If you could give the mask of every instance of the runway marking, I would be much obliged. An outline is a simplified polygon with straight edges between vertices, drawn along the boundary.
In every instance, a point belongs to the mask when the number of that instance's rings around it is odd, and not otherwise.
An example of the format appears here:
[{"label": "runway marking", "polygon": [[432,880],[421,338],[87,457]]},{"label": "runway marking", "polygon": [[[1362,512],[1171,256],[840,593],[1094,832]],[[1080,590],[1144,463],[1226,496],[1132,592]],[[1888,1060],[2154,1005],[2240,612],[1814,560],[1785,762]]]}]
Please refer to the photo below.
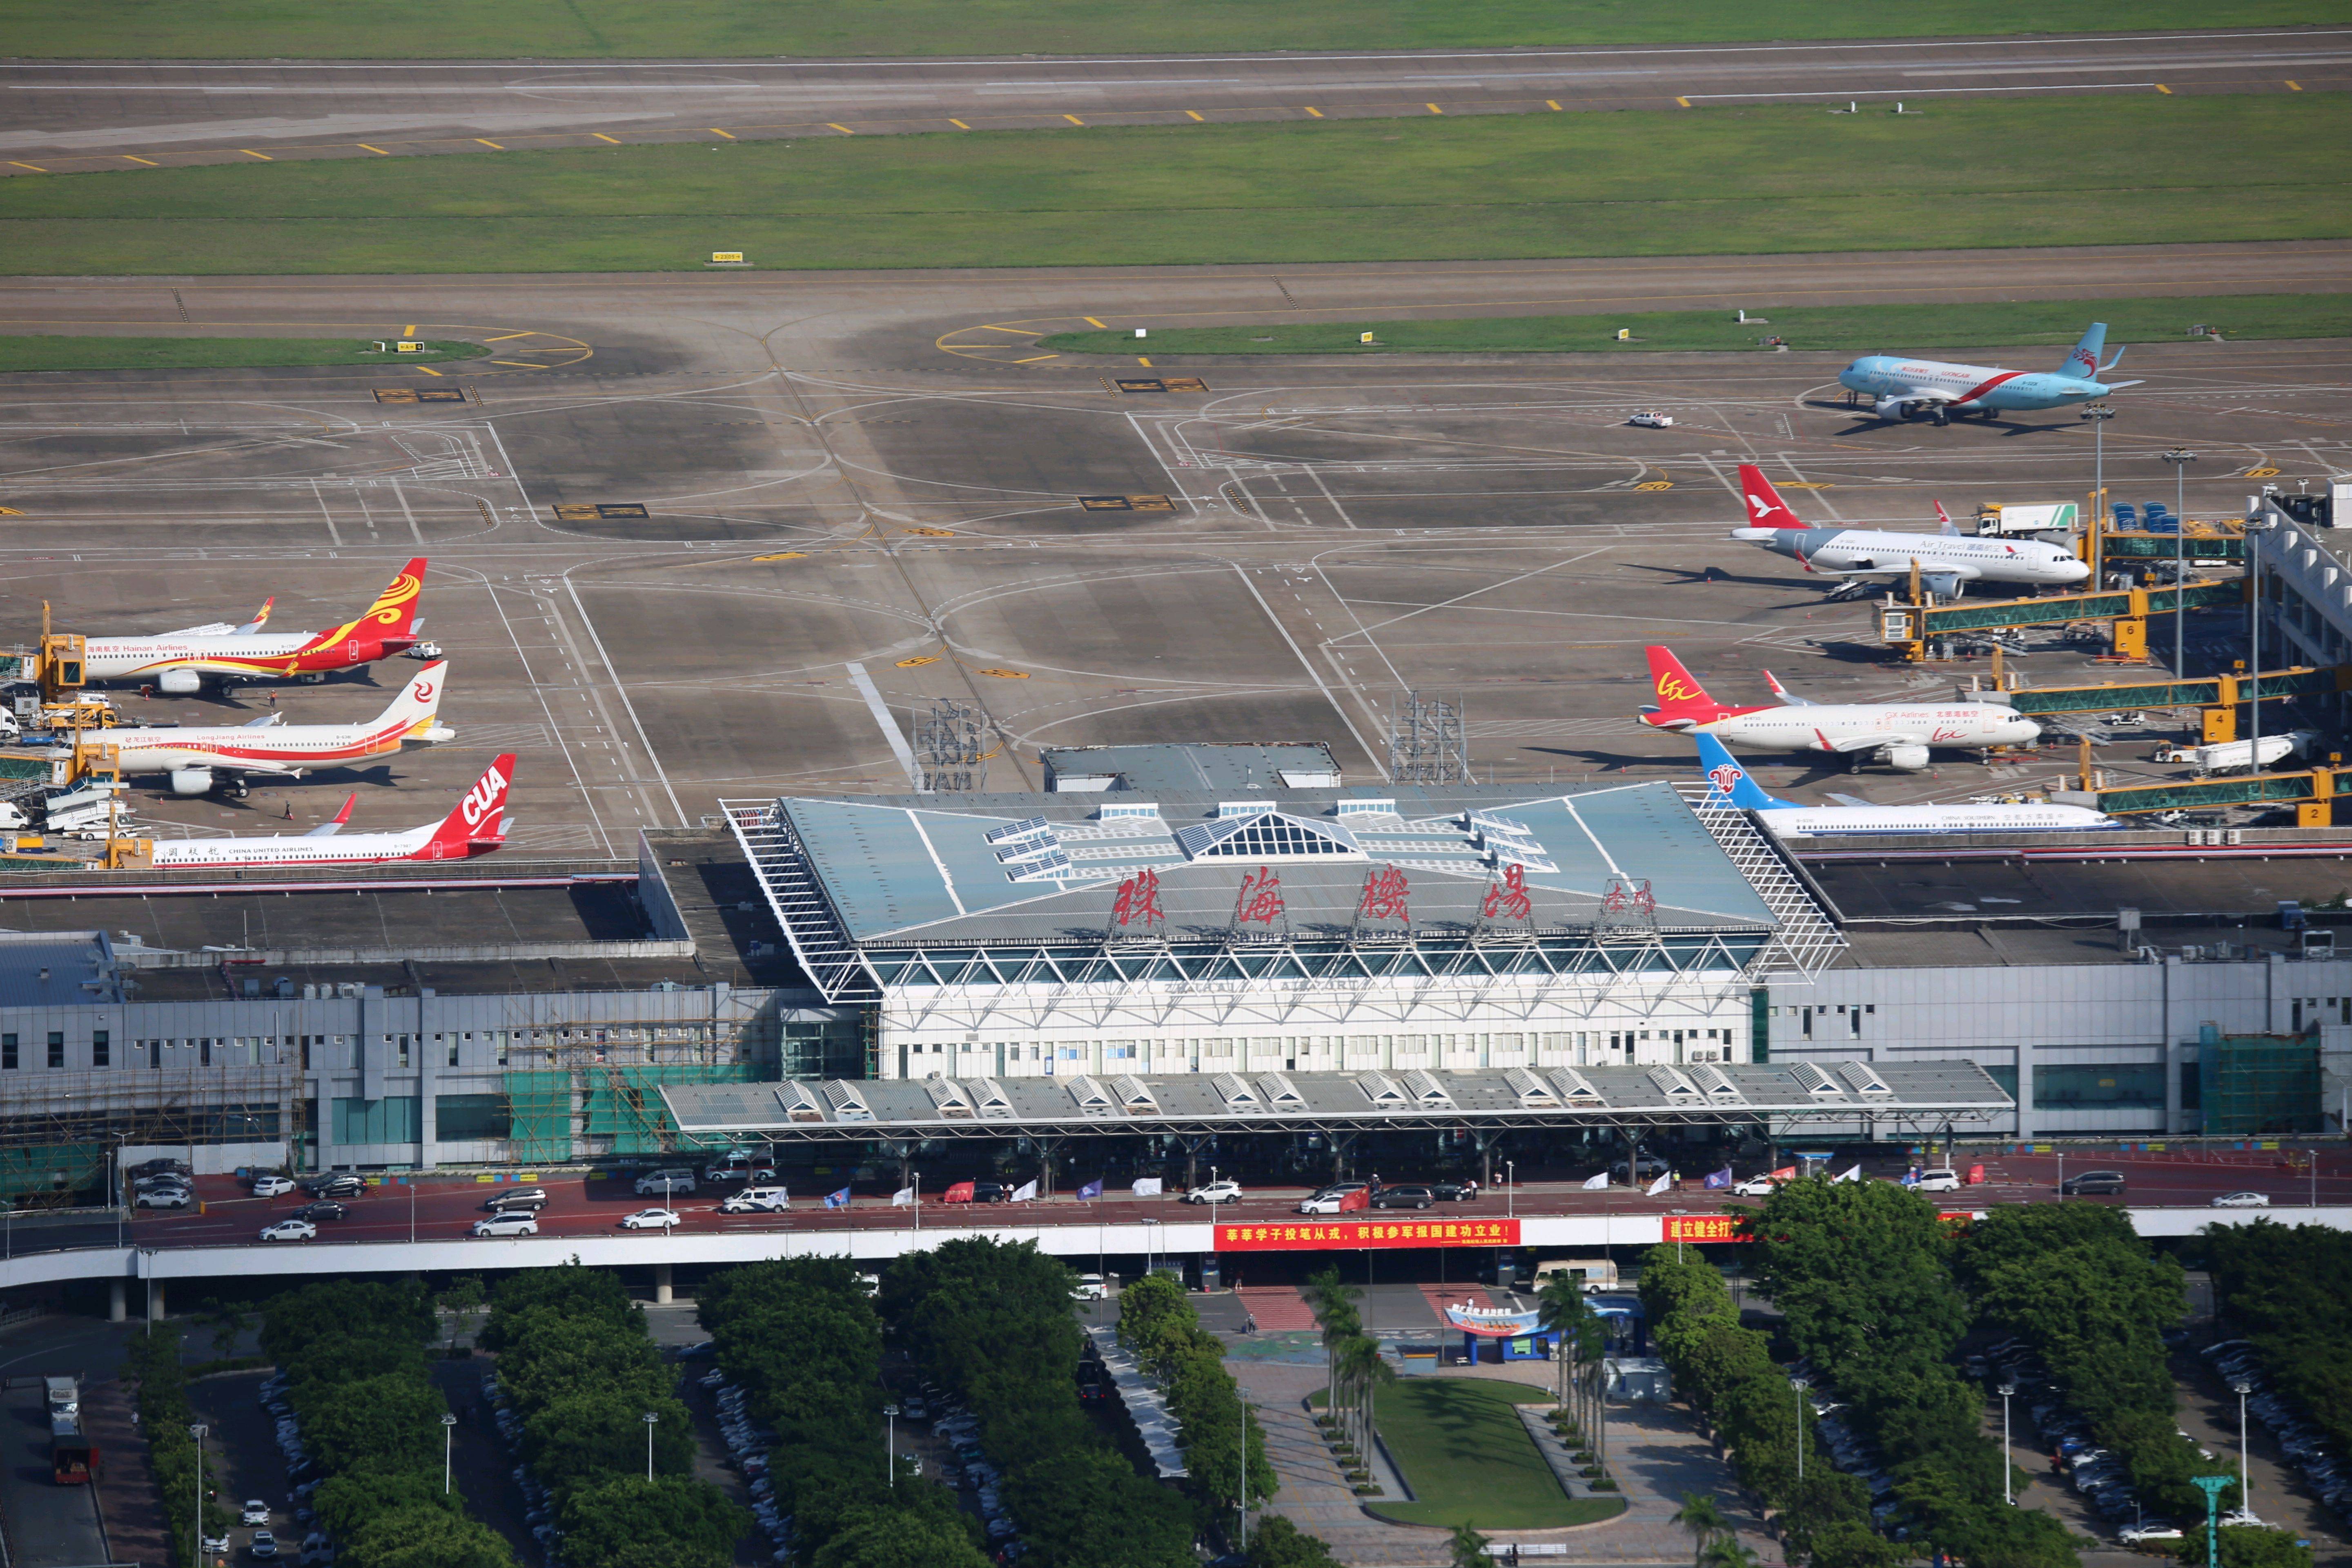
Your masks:
[{"label": "runway marking", "polygon": [[249,156],[261,161],[275,161],[270,156],[249,149],[238,149]]},{"label": "runway marking", "polygon": [[402,338],[414,338],[418,331],[417,324],[409,324],[404,326],[402,334]]},{"label": "runway marking", "polygon": [[1025,364],[1060,357],[1058,354],[1047,354],[1014,360],[1009,363],[1016,364]]},{"label": "runway marking", "polygon": [[761,563],[777,562],[786,560],[805,558],[807,552],[786,552],[768,554],[757,555],[751,558],[753,562]]},{"label": "runway marking", "polygon": [[836,130],[845,135],[852,135],[856,134],[849,128],[837,122],[826,122],[829,128]]},{"label": "runway marking", "polygon": [[971,129],[965,121],[950,117],[950,123],[954,125],[962,130],[968,131]]},{"label": "runway marking", "polygon": [[940,661],[940,656],[919,656],[895,662],[897,668],[907,668],[924,667]]},{"label": "runway marking", "polygon": [[2288,79],[2284,84],[2292,90],[2300,91],[2304,90],[2299,82]]},{"label": "runway marking", "polygon": [[1191,110],[1184,110],[1190,118],[1197,122],[1204,122],[1204,117],[1198,112]]},{"label": "runway marking", "polygon": [[153,161],[129,154],[121,154],[126,160],[150,167],[162,166]]},{"label": "runway marking", "polygon": [[1429,102],[1424,106],[1432,115],[1442,115],[1444,111],[1435,102]]},{"label": "runway marking", "polygon": [[1556,111],[1564,111],[1559,102],[1553,100],[1547,100],[1546,102],[1548,107]]},{"label": "runway marking", "polygon": [[483,342],[489,342],[513,340],[536,335],[536,331],[525,331],[484,338]]},{"label": "runway marking", "polygon": [[1319,110],[1312,106],[1305,106],[1304,112],[1311,117],[1319,119],[1324,117]]},{"label": "runway marking", "polygon": [[[415,367],[423,374],[437,378],[441,377],[443,373],[427,365],[419,364]],[[509,363],[494,361],[490,363]]]},{"label": "runway marking", "polygon": [[1675,100],[1683,108],[1687,109],[1693,107],[1688,97],[1678,96]]},{"label": "runway marking", "polygon": [[1086,316],[1081,318],[1097,329],[1108,330],[1107,323],[1091,316]]},{"label": "runway marking", "polygon": [[709,128],[712,134],[715,134],[730,141],[738,140],[733,134],[722,129],[717,128]]},{"label": "runway marking", "polygon": [[590,133],[596,139],[616,145],[623,145],[619,139],[599,132]]},{"label": "runway marking", "polygon": [[1027,672],[996,668],[979,668],[976,673],[995,678],[1012,679],[1025,679],[1032,678]]},{"label": "runway marking", "polygon": [[989,323],[982,323],[975,330],[993,330],[1030,337],[1038,335],[1029,329],[1023,327]]},{"label": "runway marking", "polygon": [[498,150],[506,150],[504,145],[485,138],[477,137],[472,139],[479,144]]},{"label": "runway marking", "polygon": [[10,160],[12,166],[16,166],[37,172],[48,172],[46,168],[19,161]]},{"label": "runway marking", "polygon": [[488,363],[520,368],[528,368],[537,370],[542,370],[552,367],[541,366],[528,362],[519,362],[493,359]]},{"label": "runway marking", "polygon": [[2168,96],[2172,94],[2172,89],[2168,86],[2162,83],[2155,83],[2155,89],[2158,93]]},{"label": "runway marking", "polygon": [[852,660],[845,665],[852,685],[860,694],[885,736],[896,759],[911,784],[919,793],[922,791],[922,778],[913,752],[863,664]]},{"label": "runway marking", "polygon": [[367,143],[357,143],[356,145],[365,151],[387,156],[392,155],[383,149]]},{"label": "runway marking", "polygon": [[[1147,356],[1138,356],[1138,365],[1148,367],[1151,366],[1151,360]],[[1026,362],[1015,362],[1019,363],[1028,363]]]},{"label": "runway marking", "polygon": [[1066,121],[1075,125],[1085,126],[1087,122],[1075,114],[1066,112],[1062,117]]}]

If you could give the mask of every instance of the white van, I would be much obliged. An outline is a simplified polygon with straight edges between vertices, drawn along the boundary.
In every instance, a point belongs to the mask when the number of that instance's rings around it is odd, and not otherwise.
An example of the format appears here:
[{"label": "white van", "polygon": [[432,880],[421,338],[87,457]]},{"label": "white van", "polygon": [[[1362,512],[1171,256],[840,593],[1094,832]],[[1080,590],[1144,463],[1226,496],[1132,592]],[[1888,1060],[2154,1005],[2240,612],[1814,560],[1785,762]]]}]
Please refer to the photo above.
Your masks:
[{"label": "white van", "polygon": [[748,1187],[729,1196],[718,1207],[718,1212],[724,1214],[762,1213],[776,1213],[788,1211],[788,1191],[781,1186]]},{"label": "white van", "polygon": [[692,1170],[686,1168],[669,1168],[656,1171],[639,1178],[634,1185],[636,1195],[665,1195],[679,1193],[693,1193],[698,1186]]},{"label": "white van", "polygon": [[1546,1261],[1537,1267],[1533,1282],[1535,1290],[1540,1291],[1552,1275],[1563,1273],[1581,1275],[1584,1291],[1588,1294],[1615,1290],[1619,1288],[1620,1279],[1616,1264],[1610,1258],[1565,1258]]}]

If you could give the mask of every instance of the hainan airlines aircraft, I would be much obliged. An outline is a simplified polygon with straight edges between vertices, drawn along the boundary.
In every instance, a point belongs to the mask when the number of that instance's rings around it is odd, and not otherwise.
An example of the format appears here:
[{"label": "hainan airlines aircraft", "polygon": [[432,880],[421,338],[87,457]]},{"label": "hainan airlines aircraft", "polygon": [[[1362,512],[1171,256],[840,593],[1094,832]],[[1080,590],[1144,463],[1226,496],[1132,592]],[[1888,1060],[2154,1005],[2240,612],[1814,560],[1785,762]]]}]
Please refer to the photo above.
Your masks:
[{"label": "hainan airlines aircraft", "polygon": [[255,620],[239,626],[219,622],[147,637],[89,637],[86,642],[84,673],[89,681],[151,681],[165,693],[182,695],[196,693],[206,680],[313,678],[388,658],[418,645],[417,614],[426,558],[412,559],[361,617],[323,633],[268,634],[264,629],[273,600],[265,604]]},{"label": "hainan airlines aircraft", "polygon": [[1725,805],[1757,812],[1764,826],[1777,837],[1790,838],[1852,835],[2005,833],[2120,829],[2126,824],[2091,808],[2052,804],[1879,805],[1845,797],[1834,807],[1809,807],[1770,796],[1712,735],[1702,733],[1696,737],[1702,768],[1710,785],[1706,805]]},{"label": "hainan airlines aircraft", "polygon": [[1734,530],[1728,537],[1791,557],[1808,572],[1844,577],[1907,577],[1916,563],[1923,588],[1943,598],[1957,596],[1970,581],[2027,584],[2072,584],[2086,579],[2090,567],[2063,547],[2038,541],[1959,535],[1937,504],[1946,532],[1931,535],[1808,525],[1792,511],[1758,466],[1744,463],[1738,468],[1749,524]]},{"label": "hainan airlines aircraft", "polygon": [[500,755],[450,813],[439,822],[397,832],[341,837],[336,832],[351,810],[348,802],[341,816],[305,835],[165,841],[154,844],[148,863],[155,868],[358,864],[401,860],[428,861],[469,858],[502,847],[508,828],[502,805],[513,773],[515,756]]},{"label": "hainan airlines aircraft", "polygon": [[2042,410],[2088,402],[2141,382],[2102,383],[2099,378],[2119,363],[2124,350],[2104,367],[2098,362],[2106,331],[2105,323],[2093,323],[2056,373],[2032,373],[1982,366],[1875,355],[1858,359],[1838,376],[1841,386],[1875,395],[1874,412],[1882,418],[1912,421],[1924,413],[1937,426],[1948,425],[1952,412],[1975,413],[1988,419],[2001,412]]},{"label": "hainan airlines aircraft", "polygon": [[1812,750],[1836,754],[1869,754],[1898,769],[1914,772],[1930,766],[1932,749],[1968,749],[2031,743],[2041,735],[2040,726],[2005,705],[1985,702],[1897,703],[1818,705],[1785,699],[1782,706],[1730,708],[1713,700],[1664,647],[1646,648],[1658,702],[1641,710],[1643,722],[1661,729],[1713,736],[1723,742],[1784,751]]},{"label": "hainan airlines aircraft", "polygon": [[455,732],[436,721],[448,661],[444,660],[421,668],[384,711],[373,721],[343,725],[278,725],[276,713],[235,728],[124,728],[89,732],[89,744],[115,752],[123,775],[169,773],[172,794],[196,796],[219,787],[235,797],[246,794],[245,774],[291,775],[453,739]]}]

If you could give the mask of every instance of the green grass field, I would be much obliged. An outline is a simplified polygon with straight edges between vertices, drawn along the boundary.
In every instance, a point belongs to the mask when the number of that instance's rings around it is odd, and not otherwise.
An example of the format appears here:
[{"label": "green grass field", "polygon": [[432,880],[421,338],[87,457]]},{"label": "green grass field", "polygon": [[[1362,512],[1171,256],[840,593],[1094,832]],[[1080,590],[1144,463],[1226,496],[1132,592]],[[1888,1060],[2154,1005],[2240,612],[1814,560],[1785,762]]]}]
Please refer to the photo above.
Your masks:
[{"label": "green grass field", "polygon": [[1823,0],[1681,0],[1672,6],[1613,0],[1202,0],[1182,6],[1118,5],[1098,0],[502,0],[496,5],[442,0],[354,9],[317,0],[4,0],[0,23],[8,55],[30,58],[644,58],[1097,53],[1409,48],[2215,28],[2304,24],[2343,25],[2352,15],[2345,0],[2077,0],[2056,9],[2041,0],[1912,0],[1901,6],[1865,8]]},{"label": "green grass field", "polygon": [[167,368],[238,368],[436,363],[487,355],[488,349],[473,342],[432,341],[420,353],[378,352],[369,341],[282,338],[187,338],[19,335],[0,337],[0,373]]},{"label": "green grass field", "polygon": [[1616,1516],[1625,1506],[1622,1499],[1575,1499],[1566,1496],[1513,1410],[1518,1403],[1549,1404],[1549,1394],[1532,1385],[1483,1379],[1410,1377],[1381,1388],[1376,1398],[1376,1421],[1382,1439],[1417,1500],[1410,1503],[1377,1502],[1367,1505],[1376,1516],[1403,1523],[1450,1527],[1467,1521],[1479,1530],[1542,1529],[1585,1523]]},{"label": "green grass field", "polygon": [[698,268],[710,250],[744,250],[760,268],[817,268],[1448,259],[2297,239],[2352,233],[2352,95],[2314,94],[1949,104],[1925,114],[1843,116],[1790,108],[875,137],[200,167],[17,177],[0,182],[0,271],[16,274],[580,271]]},{"label": "green grass field", "polygon": [[[2352,293],[1807,307],[1748,306],[1749,314],[1769,320],[1740,324],[1734,312],[1703,311],[1353,321],[1289,325],[1153,329],[1145,342],[1118,331],[1059,333],[1041,340],[1041,347],[1064,353],[1174,355],[1722,352],[1763,352],[1767,336],[1783,338],[1791,349],[1861,353],[2071,346],[2092,320],[2109,323],[2108,344],[2182,339],[2189,324],[2217,325],[2231,339],[2312,339],[2352,337]],[[1620,328],[1633,333],[1632,342],[1616,341]],[[1367,331],[1377,340],[1368,346],[1359,340]]]}]

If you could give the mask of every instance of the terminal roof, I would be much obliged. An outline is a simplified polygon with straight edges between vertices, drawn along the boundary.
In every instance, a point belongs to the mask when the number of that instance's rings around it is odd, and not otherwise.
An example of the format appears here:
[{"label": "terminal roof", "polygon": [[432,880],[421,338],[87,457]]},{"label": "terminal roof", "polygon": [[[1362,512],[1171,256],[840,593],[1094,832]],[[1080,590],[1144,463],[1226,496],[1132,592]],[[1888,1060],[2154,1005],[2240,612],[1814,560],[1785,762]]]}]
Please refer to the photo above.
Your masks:
[{"label": "terminal roof", "polygon": [[1047,748],[1041,752],[1050,792],[1234,792],[1291,787],[1337,787],[1341,769],[1326,744],[1317,742],[1262,743],[1168,743]]}]

